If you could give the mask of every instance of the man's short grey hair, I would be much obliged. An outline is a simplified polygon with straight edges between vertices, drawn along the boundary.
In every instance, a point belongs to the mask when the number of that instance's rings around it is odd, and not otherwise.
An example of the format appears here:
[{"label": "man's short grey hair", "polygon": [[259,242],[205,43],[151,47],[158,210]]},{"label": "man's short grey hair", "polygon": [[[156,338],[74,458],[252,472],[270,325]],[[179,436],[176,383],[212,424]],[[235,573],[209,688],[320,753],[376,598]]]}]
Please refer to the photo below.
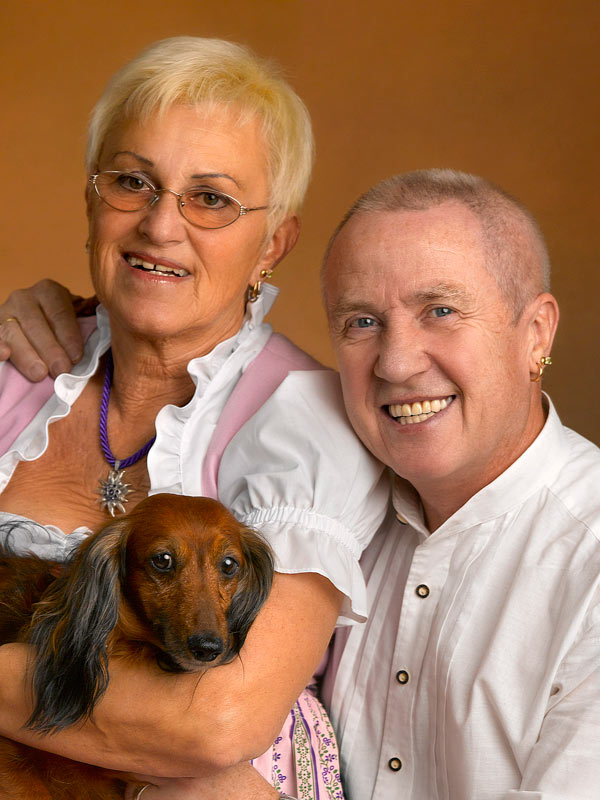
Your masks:
[{"label": "man's short grey hair", "polygon": [[486,253],[486,266],[494,277],[515,321],[519,319],[525,306],[540,293],[550,289],[550,262],[544,238],[534,217],[518,200],[493,183],[475,175],[448,169],[428,169],[399,174],[381,181],[358,198],[346,214],[332,235],[326,251],[325,264],[338,234],[355,214],[403,211],[423,211],[447,202],[459,202],[468,208],[478,219],[483,231]]}]

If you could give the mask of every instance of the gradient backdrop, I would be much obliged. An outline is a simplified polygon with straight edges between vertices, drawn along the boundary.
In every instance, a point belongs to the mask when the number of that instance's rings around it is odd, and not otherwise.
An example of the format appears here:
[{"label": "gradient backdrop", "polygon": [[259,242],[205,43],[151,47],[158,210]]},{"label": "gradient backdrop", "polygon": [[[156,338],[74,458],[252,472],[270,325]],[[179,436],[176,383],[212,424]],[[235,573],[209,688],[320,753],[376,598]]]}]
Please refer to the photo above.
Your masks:
[{"label": "gradient backdrop", "polygon": [[600,372],[597,361],[600,293],[599,147],[600,5],[596,0],[369,0],[221,0],[217,3],[200,0],[1,0],[0,9],[2,128],[0,147],[0,294],[51,275],[80,293],[90,292],[84,249],[86,226],[83,206],[85,125],[89,111],[110,74],[151,40],[181,34],[224,37],[242,42],[279,61],[313,115],[317,145],[317,165],[305,208],[303,233],[298,247],[275,274],[283,295],[270,317],[273,324],[322,361],[333,363],[319,297],[318,268],[329,233],[355,196],[379,179],[397,171],[433,166],[453,167],[485,175],[517,195],[536,214],[547,237],[554,266],[554,289],[562,309],[562,322],[545,383],[566,423],[600,444]]}]

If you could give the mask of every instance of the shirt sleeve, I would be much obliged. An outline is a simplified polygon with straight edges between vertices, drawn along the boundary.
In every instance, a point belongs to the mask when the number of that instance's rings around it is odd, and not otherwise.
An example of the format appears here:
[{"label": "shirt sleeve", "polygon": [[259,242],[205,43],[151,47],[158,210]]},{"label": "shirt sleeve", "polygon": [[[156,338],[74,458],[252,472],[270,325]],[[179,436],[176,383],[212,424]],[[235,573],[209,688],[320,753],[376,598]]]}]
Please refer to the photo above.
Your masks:
[{"label": "shirt sleeve", "polygon": [[338,624],[365,620],[367,609],[365,583],[357,561],[385,515],[389,498],[389,481],[383,466],[370,455],[359,441],[346,418],[337,373],[321,370],[291,373],[262,407],[233,438],[223,454],[218,477],[219,499],[245,524],[259,530],[269,542],[275,553],[276,570],[283,573],[315,572],[328,578],[345,596]]},{"label": "shirt sleeve", "polygon": [[539,737],[523,770],[521,788],[507,793],[503,800],[598,800],[600,788],[600,602],[587,616],[581,633],[564,658],[556,675],[548,707]]}]

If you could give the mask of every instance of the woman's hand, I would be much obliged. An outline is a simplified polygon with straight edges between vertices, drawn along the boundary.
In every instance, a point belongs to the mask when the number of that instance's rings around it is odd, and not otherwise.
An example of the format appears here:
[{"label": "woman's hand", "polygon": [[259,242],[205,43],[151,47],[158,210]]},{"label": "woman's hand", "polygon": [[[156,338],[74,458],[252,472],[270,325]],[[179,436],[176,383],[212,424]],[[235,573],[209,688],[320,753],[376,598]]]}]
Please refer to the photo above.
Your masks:
[{"label": "woman's hand", "polygon": [[[264,780],[249,763],[245,762],[213,774],[204,778],[176,779],[164,779],[147,776],[135,776],[135,780],[129,783],[125,795],[125,800],[137,800],[139,795],[141,800],[200,800],[252,800],[279,800],[280,793]],[[141,792],[144,786],[148,787]]]},{"label": "woman's hand", "polygon": [[0,361],[10,359],[16,368],[32,381],[40,381],[49,374],[53,377],[70,370],[73,364],[78,362],[83,352],[83,342],[76,318],[76,313],[85,314],[95,305],[95,300],[89,301],[74,296],[64,287],[55,281],[44,279],[28,289],[15,290],[0,307]]}]

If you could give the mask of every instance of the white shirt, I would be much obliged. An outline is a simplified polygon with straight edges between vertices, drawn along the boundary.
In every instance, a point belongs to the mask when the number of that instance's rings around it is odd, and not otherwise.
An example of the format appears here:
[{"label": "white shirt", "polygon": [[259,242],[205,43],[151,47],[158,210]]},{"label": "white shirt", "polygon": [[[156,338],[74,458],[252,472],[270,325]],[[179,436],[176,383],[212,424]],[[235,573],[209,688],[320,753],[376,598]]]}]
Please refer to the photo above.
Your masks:
[{"label": "white shirt", "polygon": [[326,678],[325,697],[340,743],[343,775],[348,800],[598,800],[600,793],[600,449],[561,425],[552,406],[546,425],[535,442],[510,468],[472,498],[431,535],[425,527],[420,504],[410,485],[397,478],[393,502],[405,525],[390,515],[360,561],[367,579],[370,614],[367,624],[337,633],[332,667]]},{"label": "white shirt", "polygon": [[[358,559],[385,515],[389,488],[382,466],[368,454],[355,436],[345,416],[338,375],[330,370],[292,371],[259,410],[240,429],[223,452],[218,475],[218,497],[243,524],[259,529],[274,549],[277,571],[287,573],[316,572],[327,577],[345,596],[339,622],[343,624],[366,618],[366,589]],[[278,291],[268,284],[258,302],[248,305],[247,317],[237,335],[219,344],[210,354],[191,360],[187,368],[196,388],[191,401],[183,407],[166,405],[156,419],[156,439],[147,459],[152,494],[163,492],[203,496],[202,469],[204,458],[221,412],[246,367],[263,348],[273,330],[263,319]],[[84,357],[70,373],[57,377],[54,394],[0,460],[0,492],[5,488],[20,460],[36,460],[48,447],[48,425],[67,416],[110,344],[110,331],[106,311],[98,309],[98,326],[86,343]],[[55,559],[67,554],[72,545],[48,518],[46,532],[35,529],[27,536],[37,540],[37,551]],[[87,533],[86,528],[77,528],[77,540]]]}]

